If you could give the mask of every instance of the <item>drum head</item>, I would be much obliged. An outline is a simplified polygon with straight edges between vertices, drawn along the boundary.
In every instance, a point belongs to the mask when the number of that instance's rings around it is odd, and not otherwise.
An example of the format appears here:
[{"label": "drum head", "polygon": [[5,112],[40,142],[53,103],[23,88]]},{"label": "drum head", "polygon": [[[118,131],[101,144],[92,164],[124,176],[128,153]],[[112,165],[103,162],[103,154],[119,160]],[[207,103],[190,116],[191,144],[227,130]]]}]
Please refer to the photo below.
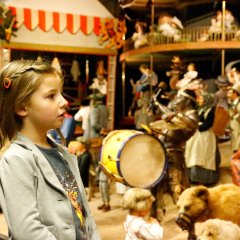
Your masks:
[{"label": "drum head", "polygon": [[124,179],[130,186],[142,188],[152,187],[156,185],[164,176],[166,168],[166,157],[165,151],[160,141],[156,138],[150,135],[144,134],[139,134],[132,137],[126,142],[119,154],[120,160],[119,170],[121,174]]}]

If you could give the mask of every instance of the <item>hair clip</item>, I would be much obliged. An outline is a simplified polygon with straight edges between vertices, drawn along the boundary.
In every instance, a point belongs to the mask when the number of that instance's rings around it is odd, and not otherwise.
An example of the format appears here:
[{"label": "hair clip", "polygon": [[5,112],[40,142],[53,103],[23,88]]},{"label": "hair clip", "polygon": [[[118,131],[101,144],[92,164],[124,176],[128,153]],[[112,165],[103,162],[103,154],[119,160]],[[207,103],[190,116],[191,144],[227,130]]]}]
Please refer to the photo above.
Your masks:
[{"label": "hair clip", "polygon": [[3,84],[6,89],[7,89],[11,86],[12,80],[10,78],[6,77],[3,79]]}]

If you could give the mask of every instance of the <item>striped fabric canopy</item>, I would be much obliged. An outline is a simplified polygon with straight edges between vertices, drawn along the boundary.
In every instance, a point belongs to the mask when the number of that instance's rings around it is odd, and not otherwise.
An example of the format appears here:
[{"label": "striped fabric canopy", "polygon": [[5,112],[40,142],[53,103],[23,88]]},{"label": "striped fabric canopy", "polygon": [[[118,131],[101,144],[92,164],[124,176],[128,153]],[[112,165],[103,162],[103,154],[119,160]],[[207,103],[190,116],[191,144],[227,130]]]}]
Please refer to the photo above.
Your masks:
[{"label": "striped fabric canopy", "polygon": [[9,6],[13,13],[16,17],[17,21],[17,28],[19,28],[23,25],[31,31],[38,27],[43,31],[46,32],[50,31],[53,28],[56,32],[61,33],[66,30],[72,34],[76,34],[79,30],[86,35],[89,35],[93,33],[97,36],[100,36],[101,23],[105,18],[96,17],[73,14],[67,13],[52,12],[43,10],[39,10],[26,8],[20,8]]}]

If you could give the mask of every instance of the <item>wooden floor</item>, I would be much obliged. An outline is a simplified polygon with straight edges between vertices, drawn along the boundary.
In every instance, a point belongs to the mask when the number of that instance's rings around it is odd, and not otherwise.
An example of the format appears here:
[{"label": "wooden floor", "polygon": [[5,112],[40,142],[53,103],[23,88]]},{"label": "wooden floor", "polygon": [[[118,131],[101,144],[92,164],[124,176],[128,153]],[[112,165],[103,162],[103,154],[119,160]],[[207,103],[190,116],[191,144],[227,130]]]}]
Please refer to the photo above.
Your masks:
[{"label": "wooden floor", "polygon": [[[117,194],[115,190],[115,183],[111,183],[111,211],[104,213],[96,208],[101,204],[100,193],[96,191],[95,197],[89,202],[92,213],[98,227],[103,240],[123,240],[125,236],[123,225],[127,212],[126,210],[122,210],[121,205],[121,195]],[[177,215],[177,210],[170,197],[166,194],[164,197],[165,202],[167,206],[167,210],[163,220],[162,225],[164,229],[164,240],[183,240],[187,239],[187,233],[182,231],[175,223],[175,219]],[[221,164],[221,175],[220,180],[218,184],[227,183],[231,182],[231,174],[229,160],[231,156],[230,143],[226,141],[225,143],[219,144],[222,161]],[[1,213],[0,215],[0,233],[7,234],[7,228],[4,217]],[[197,226],[196,231],[199,231],[200,227]]]}]

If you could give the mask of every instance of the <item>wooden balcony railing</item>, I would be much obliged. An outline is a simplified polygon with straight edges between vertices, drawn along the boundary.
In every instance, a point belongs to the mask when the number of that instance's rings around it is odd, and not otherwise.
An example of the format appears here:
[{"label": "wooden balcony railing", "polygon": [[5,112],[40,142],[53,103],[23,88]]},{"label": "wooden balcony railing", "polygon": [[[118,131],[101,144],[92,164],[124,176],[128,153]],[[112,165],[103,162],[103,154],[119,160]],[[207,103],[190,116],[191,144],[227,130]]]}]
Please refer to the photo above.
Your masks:
[{"label": "wooden balcony railing", "polygon": [[[154,46],[164,44],[184,43],[197,42],[202,42],[211,41],[211,42],[223,40],[224,41],[240,41],[240,28],[236,27],[232,27],[231,30],[226,30],[224,34],[215,32],[211,32],[209,27],[191,27],[183,29],[179,35],[180,36],[179,40],[175,41],[173,37],[168,37],[164,36],[160,33],[156,32],[151,33],[147,33],[143,36],[145,36],[147,40],[147,44],[140,47]],[[125,41],[125,46],[124,44],[123,52],[126,52],[134,49],[134,41],[130,38]]]}]

